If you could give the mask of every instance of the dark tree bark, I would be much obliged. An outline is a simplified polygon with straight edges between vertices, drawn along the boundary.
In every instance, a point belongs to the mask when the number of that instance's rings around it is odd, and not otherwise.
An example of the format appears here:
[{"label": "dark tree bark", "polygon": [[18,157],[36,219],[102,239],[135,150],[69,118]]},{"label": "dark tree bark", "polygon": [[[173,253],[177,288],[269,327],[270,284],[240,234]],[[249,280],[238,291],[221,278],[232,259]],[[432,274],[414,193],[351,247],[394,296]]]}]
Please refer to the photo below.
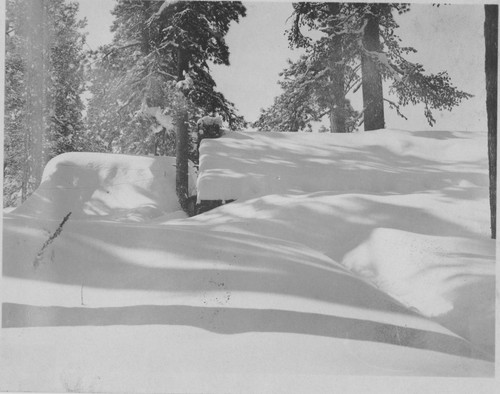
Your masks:
[{"label": "dark tree bark", "polygon": [[488,147],[489,169],[490,193],[491,237],[496,240],[496,170],[497,162],[496,158],[497,154],[497,115],[498,101],[497,97],[498,49],[498,5],[485,5],[485,21],[484,25],[485,45],[485,63],[486,85],[486,100],[488,123]]},{"label": "dark tree bark", "polygon": [[[187,211],[188,196],[188,166],[189,144],[188,115],[187,108],[182,104],[177,113],[176,126],[176,190],[179,202],[183,210]],[[178,48],[178,61],[177,77],[179,81],[184,80],[184,71],[188,72],[189,62],[189,54],[182,48]]]},{"label": "dark tree bark", "polygon": [[[331,77],[331,95],[332,103],[329,116],[330,118],[330,131],[333,133],[346,133],[345,102],[345,85],[344,67],[342,63],[343,59],[342,42],[341,37],[337,37],[332,40],[330,62],[332,70]],[[340,13],[341,5],[340,3],[330,3],[328,4],[330,15],[335,16]]]},{"label": "dark tree bark", "polygon": [[[368,56],[362,56],[362,85],[364,112],[364,127],[365,131],[380,129],[385,127],[383,99],[382,79],[374,61]],[[375,16],[371,14],[367,16],[367,22],[364,33],[363,40],[364,47],[368,51],[381,51],[380,35],[378,22]],[[371,8],[375,9],[376,5]]]}]

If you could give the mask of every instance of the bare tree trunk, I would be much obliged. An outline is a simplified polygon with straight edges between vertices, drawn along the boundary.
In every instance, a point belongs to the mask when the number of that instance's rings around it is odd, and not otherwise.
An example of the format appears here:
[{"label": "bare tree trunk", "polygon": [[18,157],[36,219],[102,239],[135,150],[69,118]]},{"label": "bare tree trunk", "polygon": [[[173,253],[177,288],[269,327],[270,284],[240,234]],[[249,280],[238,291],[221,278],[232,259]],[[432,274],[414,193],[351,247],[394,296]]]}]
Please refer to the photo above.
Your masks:
[{"label": "bare tree trunk", "polygon": [[[333,71],[330,76],[332,89],[331,90],[332,105],[330,109],[330,131],[333,133],[346,133],[345,108],[345,82],[343,58],[342,38],[338,36],[332,39],[332,45],[330,55],[330,63]],[[335,16],[340,13],[341,3],[330,3],[328,4],[330,15]]]},{"label": "bare tree trunk", "polygon": [[330,129],[332,133],[343,133],[347,132],[346,127],[345,95],[344,84],[344,71],[343,66],[337,66],[332,83],[333,102],[333,106],[330,110]]},{"label": "bare tree trunk", "polygon": [[22,175],[21,188],[21,202],[23,202],[27,199],[28,195],[29,181],[31,171],[30,170],[31,162],[30,157],[31,141],[30,134],[30,130],[26,123],[24,133],[24,158]]},{"label": "bare tree trunk", "polygon": [[46,109],[46,45],[46,11],[45,0],[27,1],[25,31],[26,49],[26,94],[26,114],[25,146],[27,159],[25,165],[22,184],[22,201],[26,199],[29,193],[40,184],[44,165],[44,134],[46,123],[44,117],[44,113]]},{"label": "bare tree trunk", "polygon": [[[364,109],[364,131],[380,129],[385,127],[383,97],[382,79],[375,63],[370,56],[362,56],[362,86]],[[364,47],[368,51],[381,51],[379,25],[376,17],[371,14],[367,16],[367,22],[364,33],[363,40]],[[380,5],[372,5],[372,10],[376,7]]]},{"label": "bare tree trunk", "polygon": [[[345,111],[341,108],[339,108],[337,102],[342,100],[336,100],[335,107],[330,109],[329,119],[330,121],[330,133],[343,133],[347,132],[345,121]],[[345,101],[345,95],[344,98]]]},{"label": "bare tree trunk", "polygon": [[497,154],[497,115],[498,103],[497,94],[498,90],[497,86],[498,60],[498,5],[485,5],[485,21],[484,25],[485,45],[485,59],[486,91],[487,95],[486,100],[488,123],[488,146],[490,193],[491,235],[493,239],[496,239],[496,184],[497,180],[496,173],[497,162],[496,158]]},{"label": "bare tree trunk", "polygon": [[[183,210],[187,210],[188,196],[188,166],[189,144],[188,115],[187,109],[184,105],[178,110],[176,122],[176,190],[179,202]],[[179,81],[184,79],[184,71],[188,72],[189,62],[188,53],[183,49],[179,47],[178,54],[178,65],[177,76]]]}]

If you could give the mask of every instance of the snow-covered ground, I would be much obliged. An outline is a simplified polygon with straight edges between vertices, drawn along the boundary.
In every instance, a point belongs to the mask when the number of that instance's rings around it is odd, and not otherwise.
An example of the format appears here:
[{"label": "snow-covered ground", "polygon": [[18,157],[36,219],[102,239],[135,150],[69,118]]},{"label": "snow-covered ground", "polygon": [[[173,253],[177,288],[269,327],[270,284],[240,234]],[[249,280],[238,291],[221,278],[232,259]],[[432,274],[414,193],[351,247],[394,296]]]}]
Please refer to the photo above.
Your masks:
[{"label": "snow-covered ground", "polygon": [[[56,220],[71,211],[71,219],[125,221],[146,221],[164,214],[181,210],[175,191],[175,157],[152,157],[121,155],[113,155],[98,153],[67,153],[58,156],[49,162],[44,170],[41,185],[26,202],[15,210],[15,215]],[[195,195],[195,175],[191,167],[190,192]]]},{"label": "snow-covered ground", "polygon": [[193,218],[184,217],[175,199],[174,159],[97,154],[66,154],[54,159],[45,169],[42,186],[24,205],[4,215],[0,390],[154,392],[289,392],[298,375],[316,392],[332,392],[331,379],[342,375],[491,377],[494,371],[495,243],[489,239],[486,142],[485,133],[380,131],[345,135],[286,133],[230,133],[220,139],[203,141],[197,186],[199,198],[237,201]]},{"label": "snow-covered ground", "polygon": [[274,133],[229,134],[225,139],[206,142],[202,148],[198,193],[200,200],[222,199],[239,201],[193,219],[188,223],[204,224],[207,228],[257,233],[303,243],[323,253],[350,270],[359,274],[402,303],[437,321],[486,349],[494,350],[495,242],[489,238],[489,214],[486,134],[465,132],[380,130],[374,132],[337,135],[327,134],[322,135]]}]

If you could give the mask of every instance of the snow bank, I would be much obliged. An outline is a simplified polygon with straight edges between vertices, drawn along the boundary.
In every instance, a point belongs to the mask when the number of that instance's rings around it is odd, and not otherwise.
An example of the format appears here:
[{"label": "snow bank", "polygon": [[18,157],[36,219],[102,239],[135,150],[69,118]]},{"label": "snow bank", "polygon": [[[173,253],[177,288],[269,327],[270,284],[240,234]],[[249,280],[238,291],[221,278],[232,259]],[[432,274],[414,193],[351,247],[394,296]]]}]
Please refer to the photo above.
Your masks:
[{"label": "snow bank", "polygon": [[379,130],[366,133],[333,134],[329,133],[271,133],[267,132],[228,133],[220,139],[203,141],[200,147],[200,173],[198,179],[198,199],[203,200],[219,200],[246,199],[271,194],[296,192],[307,193],[320,191],[355,192],[366,192],[379,194],[425,192],[444,189],[460,198],[482,196],[488,180],[485,172],[487,165],[485,133],[437,132],[414,132],[391,130]]},{"label": "snow bank", "polygon": [[209,230],[230,231],[263,235],[299,242],[324,253],[366,279],[405,305],[439,322],[489,352],[494,353],[495,257],[495,242],[489,239],[489,217],[486,139],[485,133],[445,132],[417,132],[382,130],[374,132],[338,135],[326,134],[320,135],[293,133],[265,133],[231,134],[215,141],[207,141],[201,148],[202,157],[198,183],[200,199],[239,199],[235,202],[182,223],[204,225]]},{"label": "snow bank", "polygon": [[481,239],[454,237],[431,236],[390,229],[379,228],[372,232],[369,239],[344,256],[343,264],[351,270],[371,279],[379,288],[405,304],[416,309],[424,315],[435,318],[440,323],[489,352],[494,352],[495,332],[495,244]]},{"label": "snow bank", "polygon": [[[180,210],[175,190],[175,157],[153,157],[95,153],[66,153],[56,157],[49,162],[44,170],[41,185],[23,205],[14,210],[11,214],[59,220],[70,212],[73,219],[101,219],[123,221],[142,221]],[[191,191],[195,195],[194,174],[191,168]]]},{"label": "snow bank", "polygon": [[[382,131],[345,135],[285,133],[231,133],[219,139],[202,141],[199,186],[200,199],[238,199],[232,203],[190,219],[179,213],[176,196],[174,159],[97,154],[71,154],[59,156],[47,165],[41,187],[24,205],[4,215],[2,298],[2,334],[0,338],[0,390],[22,391],[179,392],[214,391],[269,391],[264,381],[286,381],[298,375],[326,379],[336,375],[493,376],[494,242],[489,239],[486,134]],[[50,244],[62,218],[71,210],[72,215]]]},{"label": "snow bank", "polygon": [[[126,224],[101,221],[68,221],[59,236],[44,251],[39,250],[57,225],[53,222],[12,215],[5,218],[2,294],[2,329],[0,361],[0,381],[4,390],[135,392],[199,391],[214,387],[221,391],[237,376],[238,384],[253,392],[257,381],[266,376],[325,375],[491,376],[493,369],[490,357],[445,328],[411,311],[321,253],[300,243],[259,235],[225,231],[208,231],[203,225],[188,227],[177,224],[132,223]],[[35,266],[36,255],[41,257]]]}]

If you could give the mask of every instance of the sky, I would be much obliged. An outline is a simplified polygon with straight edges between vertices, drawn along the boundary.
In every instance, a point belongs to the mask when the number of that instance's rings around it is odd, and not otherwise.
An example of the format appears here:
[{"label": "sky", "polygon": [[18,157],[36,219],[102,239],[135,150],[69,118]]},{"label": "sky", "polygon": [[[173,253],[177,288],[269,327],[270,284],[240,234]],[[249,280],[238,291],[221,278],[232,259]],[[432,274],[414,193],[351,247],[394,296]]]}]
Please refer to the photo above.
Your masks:
[{"label": "sky", "polygon": [[[386,107],[386,127],[413,130],[439,129],[476,131],[487,129],[485,101],[484,60],[484,42],[483,31],[484,13],[482,5],[451,5],[436,7],[426,4],[413,4],[411,12],[397,17],[400,27],[397,32],[403,40],[403,44],[414,47],[419,51],[410,60],[422,63],[427,72],[448,71],[454,85],[475,96],[451,111],[435,112],[436,124],[432,129],[428,124],[423,114],[423,107],[406,107],[401,111],[408,117],[408,121],[399,117],[395,112]],[[211,71],[218,88],[230,101],[234,102],[240,113],[249,121],[256,121],[261,109],[270,106],[281,90],[277,84],[279,73],[286,65],[286,59],[297,59],[300,53],[289,48],[285,32],[288,26],[287,19],[292,13],[291,2],[244,2],[248,15],[237,24],[233,23],[226,38],[230,51],[230,66],[213,66]],[[111,41],[112,36],[109,30],[113,18],[110,12],[115,0],[80,0],[80,14],[88,20],[88,45],[93,49]],[[350,98],[353,105],[358,110],[362,107],[361,90]],[[388,82],[384,87],[388,91]]]}]

